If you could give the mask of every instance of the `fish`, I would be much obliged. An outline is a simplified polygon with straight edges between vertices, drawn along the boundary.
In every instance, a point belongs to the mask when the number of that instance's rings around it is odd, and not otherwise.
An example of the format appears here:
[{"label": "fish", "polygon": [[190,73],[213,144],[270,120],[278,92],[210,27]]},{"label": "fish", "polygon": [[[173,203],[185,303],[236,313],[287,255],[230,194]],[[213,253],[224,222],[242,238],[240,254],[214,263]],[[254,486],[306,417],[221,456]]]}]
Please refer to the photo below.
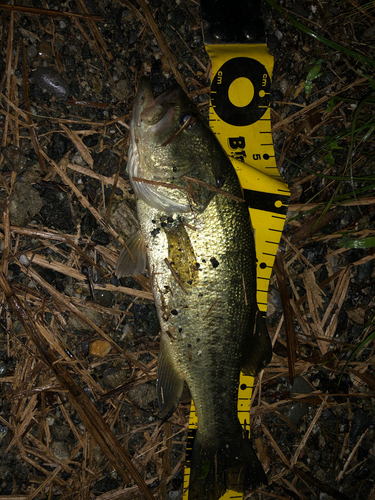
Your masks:
[{"label": "fish", "polygon": [[132,116],[127,168],[130,181],[135,194],[140,228],[127,242],[119,257],[115,272],[118,277],[137,274],[147,267],[161,329],[156,388],[159,406],[163,416],[170,416],[176,408],[185,383],[189,389],[198,415],[198,426],[191,457],[189,500],[218,500],[227,490],[246,491],[267,483],[267,477],[257,456],[238,419],[237,402],[240,371],[254,376],[271,361],[272,345],[264,320],[256,303],[256,257],[253,231],[239,181],[231,162],[213,133],[181,87],[174,85],[155,98],[150,79],[144,76],[140,79]]}]

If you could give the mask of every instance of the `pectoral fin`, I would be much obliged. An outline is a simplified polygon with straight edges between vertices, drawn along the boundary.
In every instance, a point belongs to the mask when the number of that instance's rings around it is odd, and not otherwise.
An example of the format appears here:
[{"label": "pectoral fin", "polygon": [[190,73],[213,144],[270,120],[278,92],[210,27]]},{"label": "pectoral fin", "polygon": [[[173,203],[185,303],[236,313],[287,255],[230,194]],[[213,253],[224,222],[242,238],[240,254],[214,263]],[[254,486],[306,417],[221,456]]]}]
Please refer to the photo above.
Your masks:
[{"label": "pectoral fin", "polygon": [[125,247],[122,250],[118,259],[116,267],[115,274],[118,278],[138,274],[145,271],[147,262],[146,247],[145,241],[139,229],[138,231],[131,236],[128,240]]},{"label": "pectoral fin", "polygon": [[246,353],[244,356],[242,371],[247,375],[255,376],[264,368],[268,365],[272,358],[272,345],[266,324],[259,310],[257,308],[253,331],[249,337],[249,345]]},{"label": "pectoral fin", "polygon": [[178,405],[179,400],[181,396],[184,384],[184,380],[176,370],[172,359],[168,351],[168,347],[162,335],[158,360],[157,385],[157,392],[159,407],[163,416],[164,416],[173,411]]}]

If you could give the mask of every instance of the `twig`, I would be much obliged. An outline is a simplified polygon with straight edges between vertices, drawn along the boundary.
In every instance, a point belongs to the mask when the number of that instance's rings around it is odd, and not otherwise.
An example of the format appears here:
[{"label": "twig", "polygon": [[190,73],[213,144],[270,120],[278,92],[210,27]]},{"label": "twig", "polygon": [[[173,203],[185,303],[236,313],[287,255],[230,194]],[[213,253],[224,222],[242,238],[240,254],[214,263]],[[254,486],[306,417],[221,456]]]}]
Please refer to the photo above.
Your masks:
[{"label": "twig", "polygon": [[175,271],[167,258],[164,259],[164,260],[168,268],[171,272],[174,278],[177,282],[181,288],[184,293],[186,294],[186,291],[181,280],[180,279],[176,271]]},{"label": "twig", "polygon": [[184,191],[189,191],[185,188],[181,186],[175,184],[162,182],[160,181],[155,181],[138,177],[132,177],[132,182],[140,182],[153,185],[164,187],[171,189],[178,189]]},{"label": "twig", "polygon": [[308,439],[313,429],[321,415],[323,411],[326,407],[326,400],[328,396],[323,396],[322,398],[323,400],[312,421],[308,429],[304,435],[291,461],[291,465],[293,468],[296,464],[298,460],[301,451],[305,446]]},{"label": "twig", "polygon": [[195,178],[192,178],[188,176],[185,175],[181,177],[188,182],[190,182],[204,187],[218,194],[220,194],[233,200],[239,202],[245,202],[246,200],[242,198],[236,196],[226,191],[220,189],[205,182]]}]

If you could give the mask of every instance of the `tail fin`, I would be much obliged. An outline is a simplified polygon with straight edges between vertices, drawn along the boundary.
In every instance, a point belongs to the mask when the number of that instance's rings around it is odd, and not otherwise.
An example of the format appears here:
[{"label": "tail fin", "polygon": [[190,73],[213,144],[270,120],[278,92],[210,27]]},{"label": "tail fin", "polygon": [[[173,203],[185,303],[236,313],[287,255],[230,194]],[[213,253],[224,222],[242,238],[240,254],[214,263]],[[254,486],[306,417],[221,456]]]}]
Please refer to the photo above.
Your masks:
[{"label": "tail fin", "polygon": [[242,437],[242,429],[234,439],[222,439],[203,441],[198,429],[197,434],[195,438],[192,453],[190,482],[189,489],[189,500],[218,500],[229,489],[240,492],[255,489],[262,483],[267,485],[267,478],[261,464],[256,455],[249,440]]}]

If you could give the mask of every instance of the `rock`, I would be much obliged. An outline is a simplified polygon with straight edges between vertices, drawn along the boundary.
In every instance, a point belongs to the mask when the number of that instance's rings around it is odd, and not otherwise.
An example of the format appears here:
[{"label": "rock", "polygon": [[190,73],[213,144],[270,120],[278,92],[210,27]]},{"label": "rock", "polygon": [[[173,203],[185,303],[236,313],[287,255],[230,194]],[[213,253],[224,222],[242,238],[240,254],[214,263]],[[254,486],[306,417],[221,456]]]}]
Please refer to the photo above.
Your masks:
[{"label": "rock", "polygon": [[90,355],[102,358],[106,357],[110,352],[112,349],[112,345],[106,340],[96,340],[90,344]]},{"label": "rock", "polygon": [[59,460],[65,461],[69,460],[70,456],[69,446],[64,442],[62,441],[53,441],[50,446],[51,451],[55,457]]},{"label": "rock", "polygon": [[52,425],[50,428],[51,433],[54,438],[58,441],[64,441],[68,438],[70,433],[70,429],[69,426],[65,425]]},{"label": "rock", "polygon": [[36,70],[32,75],[34,82],[41,88],[47,91],[49,94],[61,99],[70,96],[70,90],[69,85],[66,81],[57,71],[52,68],[45,67],[41,67]]},{"label": "rock", "polygon": [[21,182],[16,182],[14,185],[14,189],[9,199],[9,203],[8,207],[9,211],[11,224],[18,226],[24,226],[42,209],[43,203],[41,198],[36,190],[29,184]]}]

